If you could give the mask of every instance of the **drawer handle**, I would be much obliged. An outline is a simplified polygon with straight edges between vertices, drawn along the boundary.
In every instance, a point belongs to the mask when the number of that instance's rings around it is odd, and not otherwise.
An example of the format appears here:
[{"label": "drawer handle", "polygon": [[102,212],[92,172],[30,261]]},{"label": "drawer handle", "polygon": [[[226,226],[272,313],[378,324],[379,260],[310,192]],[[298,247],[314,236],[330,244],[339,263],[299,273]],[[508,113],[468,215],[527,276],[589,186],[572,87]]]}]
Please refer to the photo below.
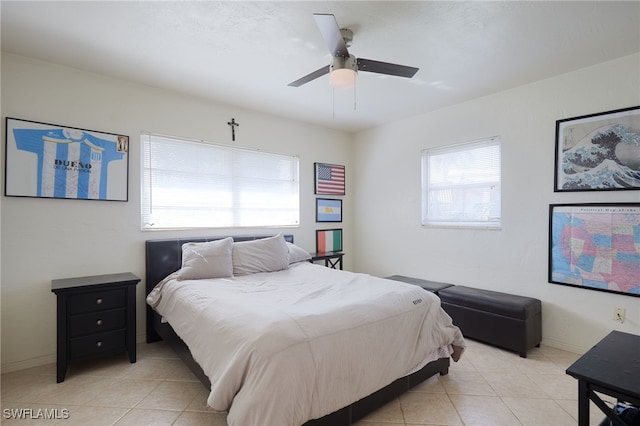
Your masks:
[{"label": "drawer handle", "polygon": [[98,298],[97,300],[96,298],[96,304],[100,305],[101,303],[102,305],[103,300],[102,298]]},{"label": "drawer handle", "polygon": [[98,319],[96,322],[96,323],[98,326],[102,325],[103,321],[102,319]]},{"label": "drawer handle", "polygon": [[97,347],[101,347],[102,345],[102,341],[97,341],[96,344]]}]

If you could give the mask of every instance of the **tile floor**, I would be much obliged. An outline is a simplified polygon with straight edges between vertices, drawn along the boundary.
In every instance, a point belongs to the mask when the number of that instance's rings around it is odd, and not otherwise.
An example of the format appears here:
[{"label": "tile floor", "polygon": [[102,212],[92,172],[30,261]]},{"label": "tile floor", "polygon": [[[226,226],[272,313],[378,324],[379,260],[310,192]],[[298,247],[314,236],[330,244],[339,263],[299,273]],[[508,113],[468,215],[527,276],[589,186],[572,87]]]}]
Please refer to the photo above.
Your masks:
[{"label": "tile floor", "polygon": [[[1,375],[2,424],[33,425],[57,424],[90,426],[97,425],[195,425],[226,426],[226,414],[213,412],[206,407],[207,391],[164,342],[138,345],[138,362],[131,365],[125,355],[70,366],[65,381],[57,385],[55,379],[55,363]],[[453,364],[448,375],[433,377],[360,421],[357,426],[462,425],[505,426],[520,425],[577,425],[577,381],[564,373],[565,369],[580,356],[569,352],[545,346],[530,351],[527,358],[473,341],[467,340],[468,346],[460,362]],[[12,409],[33,409],[29,419],[11,418]],[[37,419],[38,408],[58,416],[58,420]],[[591,423],[596,426],[603,417],[592,403]]]}]

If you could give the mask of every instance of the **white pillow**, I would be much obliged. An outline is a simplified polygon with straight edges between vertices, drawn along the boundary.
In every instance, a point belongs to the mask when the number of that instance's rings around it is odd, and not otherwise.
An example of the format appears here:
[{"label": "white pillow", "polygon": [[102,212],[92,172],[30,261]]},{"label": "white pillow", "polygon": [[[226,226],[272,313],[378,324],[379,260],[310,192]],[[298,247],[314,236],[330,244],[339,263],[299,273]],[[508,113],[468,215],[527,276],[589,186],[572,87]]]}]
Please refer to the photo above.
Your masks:
[{"label": "white pillow", "polygon": [[233,240],[230,236],[224,239],[200,243],[190,242],[182,245],[182,267],[178,272],[177,280],[182,280],[215,278],[223,278],[233,276],[232,250],[233,246]]},{"label": "white pillow", "polygon": [[311,260],[311,256],[309,252],[302,248],[292,243],[286,242],[289,253],[289,265],[298,262]]},{"label": "white pillow", "polygon": [[233,254],[232,259],[234,275],[244,275],[262,272],[272,272],[287,269],[289,264],[289,252],[284,238],[281,233],[276,236],[255,240],[233,243]]}]

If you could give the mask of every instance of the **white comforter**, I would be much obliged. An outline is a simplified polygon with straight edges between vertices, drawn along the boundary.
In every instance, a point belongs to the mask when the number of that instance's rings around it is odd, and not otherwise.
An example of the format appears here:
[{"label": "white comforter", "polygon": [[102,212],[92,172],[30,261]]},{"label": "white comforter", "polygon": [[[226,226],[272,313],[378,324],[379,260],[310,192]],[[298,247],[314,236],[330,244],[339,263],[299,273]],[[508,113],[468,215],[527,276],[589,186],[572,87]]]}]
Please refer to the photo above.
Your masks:
[{"label": "white comforter", "polygon": [[464,346],[462,334],[443,310],[436,296],[416,286],[303,262],[283,271],[220,279],[179,281],[167,279],[146,300],[168,321],[189,347],[193,356],[213,384],[207,403],[215,410],[229,410],[228,421],[229,426],[274,426],[299,425],[311,419],[322,417],[362,398],[421,367],[439,356],[449,356],[449,344]]}]

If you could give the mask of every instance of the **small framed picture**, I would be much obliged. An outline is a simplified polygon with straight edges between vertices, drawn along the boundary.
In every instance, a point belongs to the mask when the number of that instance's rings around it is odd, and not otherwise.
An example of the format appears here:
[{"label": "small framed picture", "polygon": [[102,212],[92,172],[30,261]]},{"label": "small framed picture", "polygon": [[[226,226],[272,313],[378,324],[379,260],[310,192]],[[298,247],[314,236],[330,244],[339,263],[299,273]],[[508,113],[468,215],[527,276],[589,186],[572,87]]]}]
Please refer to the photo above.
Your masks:
[{"label": "small framed picture", "polygon": [[328,164],[322,163],[314,163],[315,171],[315,194],[322,195],[345,195],[345,166],[343,165]]},{"label": "small framed picture", "polygon": [[342,229],[329,229],[325,230],[316,230],[316,252],[320,253],[329,252],[335,252],[342,251]]},{"label": "small framed picture", "polygon": [[554,192],[563,192],[617,190],[640,190],[640,106],[564,119],[556,121],[555,183]]},{"label": "small framed picture", "polygon": [[342,222],[342,200],[334,199],[316,198],[316,222]]}]

